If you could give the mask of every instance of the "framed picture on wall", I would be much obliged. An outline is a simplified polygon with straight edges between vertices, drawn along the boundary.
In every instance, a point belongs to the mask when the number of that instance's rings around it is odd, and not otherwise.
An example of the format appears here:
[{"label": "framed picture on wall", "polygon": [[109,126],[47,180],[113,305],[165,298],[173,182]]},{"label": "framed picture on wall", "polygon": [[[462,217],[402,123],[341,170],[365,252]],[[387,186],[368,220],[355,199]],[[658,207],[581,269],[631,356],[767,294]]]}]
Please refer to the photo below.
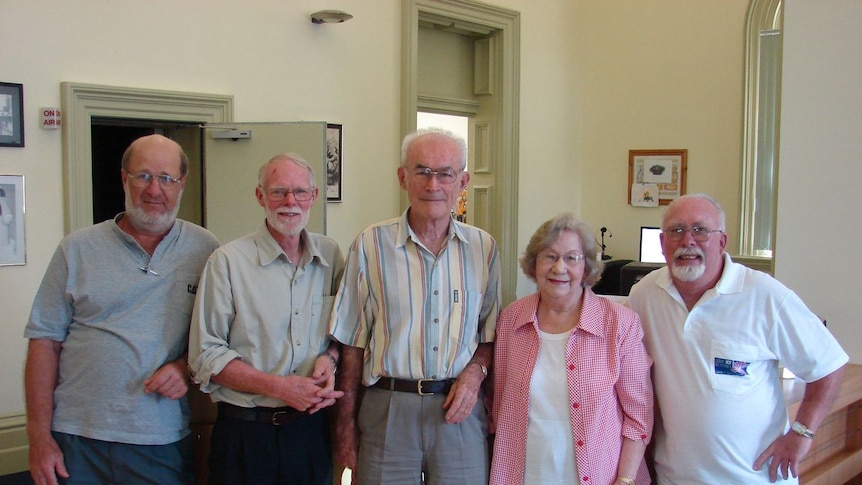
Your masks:
[{"label": "framed picture on wall", "polygon": [[19,265],[26,265],[26,252],[24,222],[24,175],[0,175],[0,266]]},{"label": "framed picture on wall", "polygon": [[338,124],[327,124],[326,135],[326,197],[328,202],[342,202],[342,173],[343,162],[342,139],[342,125]]},{"label": "framed picture on wall", "polygon": [[23,91],[23,85],[21,84],[0,82],[0,146],[13,147],[24,147]]},{"label": "framed picture on wall", "polygon": [[[632,194],[634,187],[657,187],[658,205],[668,205],[673,200],[686,193],[687,149],[663,149],[661,150],[629,150],[628,204],[633,204]],[[635,205],[641,205],[642,201],[634,200]]]}]

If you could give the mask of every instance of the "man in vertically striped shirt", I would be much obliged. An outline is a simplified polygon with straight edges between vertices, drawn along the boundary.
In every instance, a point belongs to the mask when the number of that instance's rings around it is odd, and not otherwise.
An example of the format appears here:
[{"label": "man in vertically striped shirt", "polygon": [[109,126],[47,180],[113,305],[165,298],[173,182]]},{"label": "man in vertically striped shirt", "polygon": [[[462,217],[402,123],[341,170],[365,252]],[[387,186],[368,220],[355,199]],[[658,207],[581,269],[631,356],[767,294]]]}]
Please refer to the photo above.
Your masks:
[{"label": "man in vertically striped shirt", "polygon": [[431,129],[409,134],[402,143],[402,161],[397,173],[401,187],[407,191],[410,206],[401,217],[372,225],[359,234],[350,249],[330,324],[330,334],[343,344],[337,387],[345,393],[337,404],[336,461],[354,470],[354,477],[361,483],[384,484],[419,484],[423,472],[428,482],[446,485],[488,483],[488,460],[486,415],[480,388],[491,364],[496,320],[500,305],[500,268],[496,242],[484,231],[456,221],[450,213],[457,196],[468,184],[465,141],[445,130]]}]

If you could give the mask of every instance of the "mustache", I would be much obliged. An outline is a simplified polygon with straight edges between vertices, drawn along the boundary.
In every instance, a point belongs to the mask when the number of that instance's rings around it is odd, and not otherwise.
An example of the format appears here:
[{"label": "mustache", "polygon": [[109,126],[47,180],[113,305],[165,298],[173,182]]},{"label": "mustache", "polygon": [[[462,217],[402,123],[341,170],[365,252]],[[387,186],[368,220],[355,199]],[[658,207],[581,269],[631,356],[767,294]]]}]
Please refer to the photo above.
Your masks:
[{"label": "mustache", "polygon": [[299,208],[292,208],[288,207],[286,208],[282,208],[276,209],[275,213],[281,215],[301,215],[303,211]]},{"label": "mustache", "polygon": [[696,256],[704,259],[704,253],[700,248],[696,247],[683,247],[685,248],[680,248],[675,251],[673,255],[674,259],[677,259],[681,257],[688,256]]}]

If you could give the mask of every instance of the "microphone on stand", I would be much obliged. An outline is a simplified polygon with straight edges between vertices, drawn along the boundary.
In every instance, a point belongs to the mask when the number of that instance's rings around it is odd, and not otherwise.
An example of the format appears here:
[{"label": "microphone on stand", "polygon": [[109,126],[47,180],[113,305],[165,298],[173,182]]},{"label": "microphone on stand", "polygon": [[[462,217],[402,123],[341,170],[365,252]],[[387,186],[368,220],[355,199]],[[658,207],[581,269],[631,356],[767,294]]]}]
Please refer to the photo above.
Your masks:
[{"label": "microphone on stand", "polygon": [[612,238],[612,233],[605,226],[600,228],[601,238],[601,242],[600,244],[602,252],[601,260],[608,260],[612,259],[612,256],[605,254],[606,247],[607,247],[604,241],[605,233],[608,233],[608,238]]}]

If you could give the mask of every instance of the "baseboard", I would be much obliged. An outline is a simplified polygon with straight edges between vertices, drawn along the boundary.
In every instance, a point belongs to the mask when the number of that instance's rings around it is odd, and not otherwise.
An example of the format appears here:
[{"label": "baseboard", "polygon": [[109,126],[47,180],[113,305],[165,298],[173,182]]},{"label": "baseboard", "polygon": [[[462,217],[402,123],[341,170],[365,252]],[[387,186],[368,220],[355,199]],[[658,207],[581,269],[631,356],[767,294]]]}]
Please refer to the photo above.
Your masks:
[{"label": "baseboard", "polygon": [[22,472],[28,470],[28,443],[26,431],[26,415],[20,414],[0,417],[0,476]]}]

